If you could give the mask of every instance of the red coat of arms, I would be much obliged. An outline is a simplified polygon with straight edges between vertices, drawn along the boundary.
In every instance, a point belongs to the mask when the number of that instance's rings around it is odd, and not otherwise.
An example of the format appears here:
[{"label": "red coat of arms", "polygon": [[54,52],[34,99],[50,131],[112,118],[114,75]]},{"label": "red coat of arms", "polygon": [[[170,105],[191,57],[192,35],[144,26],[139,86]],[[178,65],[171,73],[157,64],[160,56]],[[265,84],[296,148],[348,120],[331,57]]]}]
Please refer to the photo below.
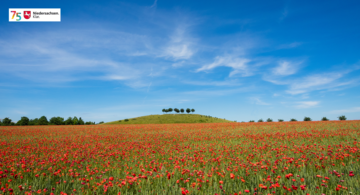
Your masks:
[{"label": "red coat of arms", "polygon": [[24,11],[24,18],[26,19],[30,19],[31,15],[31,11]]}]

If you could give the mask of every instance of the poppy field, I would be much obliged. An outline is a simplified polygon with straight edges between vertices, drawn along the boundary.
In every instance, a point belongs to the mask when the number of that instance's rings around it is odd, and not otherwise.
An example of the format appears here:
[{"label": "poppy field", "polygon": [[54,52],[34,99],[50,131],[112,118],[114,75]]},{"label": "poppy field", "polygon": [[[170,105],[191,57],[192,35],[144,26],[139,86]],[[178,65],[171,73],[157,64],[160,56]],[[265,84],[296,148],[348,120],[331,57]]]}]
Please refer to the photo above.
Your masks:
[{"label": "poppy field", "polygon": [[160,194],[225,194],[229,195],[250,194],[360,194],[360,121],[328,121],[326,122],[281,122],[245,123],[209,123],[185,124],[116,125],[62,126],[24,126],[0,127],[0,194]]}]

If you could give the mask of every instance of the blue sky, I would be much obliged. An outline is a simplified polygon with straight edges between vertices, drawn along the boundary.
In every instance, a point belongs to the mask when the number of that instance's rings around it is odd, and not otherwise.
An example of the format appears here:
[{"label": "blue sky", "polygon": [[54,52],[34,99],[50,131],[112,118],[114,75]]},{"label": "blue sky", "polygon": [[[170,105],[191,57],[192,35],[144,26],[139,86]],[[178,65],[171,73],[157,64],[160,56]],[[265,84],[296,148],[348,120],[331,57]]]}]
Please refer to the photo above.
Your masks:
[{"label": "blue sky", "polygon": [[[177,1],[65,1],[57,1],[7,1],[1,3],[0,8],[0,118],[11,117],[15,122],[22,116],[33,118],[42,116],[81,117],[86,121],[110,121],[152,114],[161,114],[162,108],[194,108],[196,113],[240,121],[245,121],[271,118],[289,120],[293,118],[301,120],[306,116],[319,121],[324,115],[333,121],[343,114],[349,119],[360,119],[360,1],[189,1],[185,0]],[[21,23],[8,21],[8,8],[61,8],[61,22]]]}]

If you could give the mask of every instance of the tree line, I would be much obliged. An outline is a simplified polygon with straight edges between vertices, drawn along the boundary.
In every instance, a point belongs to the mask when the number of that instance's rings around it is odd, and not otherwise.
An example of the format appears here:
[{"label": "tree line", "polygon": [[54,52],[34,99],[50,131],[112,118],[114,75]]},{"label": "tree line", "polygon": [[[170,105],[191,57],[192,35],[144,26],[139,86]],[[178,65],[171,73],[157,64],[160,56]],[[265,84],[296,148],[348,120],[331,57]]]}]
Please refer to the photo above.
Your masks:
[{"label": "tree line", "polygon": [[[338,119],[340,120],[344,120],[348,119],[344,116],[346,115],[341,115],[343,116],[339,116]],[[304,117],[303,121],[311,121],[313,120],[309,117]],[[329,121],[329,119],[325,117],[324,117],[320,120],[323,121]],[[265,121],[268,122],[272,122],[274,121],[270,118],[269,118]],[[296,122],[297,120],[293,118],[289,120],[291,121],[289,122]],[[284,122],[284,120],[282,119],[278,119],[278,122]],[[265,122],[261,119],[260,119],[256,122]],[[255,122],[254,120],[250,120],[249,122]]]},{"label": "tree line", "polygon": [[193,114],[195,111],[195,109],[186,108],[188,109],[184,110],[183,108],[180,109],[176,108],[172,109],[173,108],[170,108],[166,109],[162,109],[162,112],[165,113],[171,112],[173,111],[177,113],[181,113],[179,112],[184,113],[186,111],[188,113],[192,112]]},{"label": "tree line", "polygon": [[0,121],[0,125],[3,126],[17,126],[36,125],[94,125],[95,123],[96,122],[87,121],[89,122],[84,122],[82,118],[73,117],[69,117],[65,120],[61,117],[53,117],[49,120],[48,120],[45,115],[39,118],[31,119],[27,118],[29,117],[23,116],[20,120],[15,123],[11,119],[7,117],[1,120]]}]

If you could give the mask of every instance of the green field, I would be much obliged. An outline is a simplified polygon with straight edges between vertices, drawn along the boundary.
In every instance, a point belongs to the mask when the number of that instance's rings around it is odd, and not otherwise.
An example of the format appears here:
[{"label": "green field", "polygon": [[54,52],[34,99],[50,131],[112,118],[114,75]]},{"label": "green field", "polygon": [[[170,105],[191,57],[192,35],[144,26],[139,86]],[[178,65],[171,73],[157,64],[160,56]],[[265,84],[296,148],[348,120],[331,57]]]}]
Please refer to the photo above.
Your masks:
[{"label": "green field", "polygon": [[143,116],[135,118],[129,118],[127,122],[125,119],[116,121],[109,122],[103,124],[163,124],[184,123],[219,123],[234,122],[228,120],[212,117],[196,114],[165,114],[161,115],[153,115]]}]

